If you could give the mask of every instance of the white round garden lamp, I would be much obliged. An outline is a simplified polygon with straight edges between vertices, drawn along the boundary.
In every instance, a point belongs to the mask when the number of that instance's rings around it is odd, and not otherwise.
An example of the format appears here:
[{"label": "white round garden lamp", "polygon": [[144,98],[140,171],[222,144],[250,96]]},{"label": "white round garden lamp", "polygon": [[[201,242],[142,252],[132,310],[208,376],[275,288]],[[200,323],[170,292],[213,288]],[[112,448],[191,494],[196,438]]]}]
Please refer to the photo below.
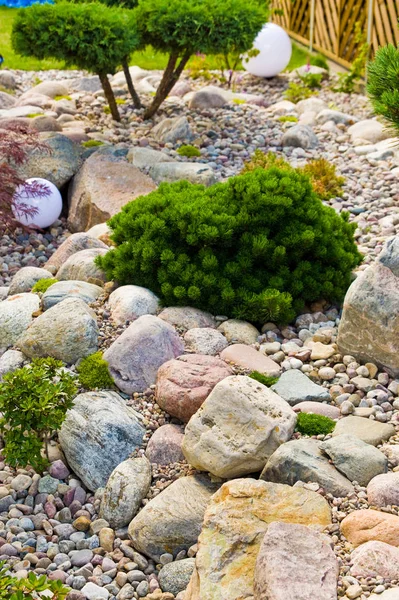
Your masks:
[{"label": "white round garden lamp", "polygon": [[[42,178],[30,178],[25,181],[28,186],[21,185],[17,189],[14,196],[14,203],[12,208],[15,219],[20,223],[28,227],[45,228],[51,226],[60,216],[62,209],[62,198],[60,193],[56,186],[51,182]],[[19,204],[27,207],[35,209],[31,214],[27,214],[18,208]],[[32,184],[38,184],[41,189],[40,194],[33,190]]]},{"label": "white round garden lamp", "polygon": [[253,75],[266,78],[270,78],[276,76],[287,67],[291,58],[292,50],[291,40],[283,28],[273,23],[267,23],[257,36],[254,42],[254,48],[260,52],[256,56],[243,58],[242,62],[244,69]]}]

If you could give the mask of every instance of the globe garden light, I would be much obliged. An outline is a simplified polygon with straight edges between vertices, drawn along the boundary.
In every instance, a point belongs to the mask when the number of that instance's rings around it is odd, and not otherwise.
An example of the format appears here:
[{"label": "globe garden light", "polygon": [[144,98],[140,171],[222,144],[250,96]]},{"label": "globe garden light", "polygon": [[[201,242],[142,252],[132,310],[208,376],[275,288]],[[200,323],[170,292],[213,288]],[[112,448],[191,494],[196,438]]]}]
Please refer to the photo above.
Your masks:
[{"label": "globe garden light", "polygon": [[256,76],[268,78],[276,76],[288,66],[292,52],[291,40],[283,28],[273,23],[267,23],[262,29],[255,39],[253,48],[259,51],[256,56],[245,56],[242,63],[246,71]]},{"label": "globe garden light", "polygon": [[60,193],[56,186],[51,182],[42,178],[31,178],[26,180],[25,184],[18,187],[14,195],[14,199],[12,208],[15,219],[20,223],[26,226],[40,228],[45,228],[51,226],[60,216],[62,209],[62,198]]}]

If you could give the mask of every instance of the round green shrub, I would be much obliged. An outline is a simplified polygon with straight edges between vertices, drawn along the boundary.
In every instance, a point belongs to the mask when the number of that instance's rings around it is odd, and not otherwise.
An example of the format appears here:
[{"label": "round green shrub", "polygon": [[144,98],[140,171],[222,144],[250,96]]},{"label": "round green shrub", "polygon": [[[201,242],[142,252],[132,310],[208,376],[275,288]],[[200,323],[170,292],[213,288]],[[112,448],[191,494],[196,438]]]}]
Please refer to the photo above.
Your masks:
[{"label": "round green shrub", "polygon": [[102,357],[102,352],[97,352],[82,359],[78,367],[79,380],[82,386],[88,390],[99,389],[109,389],[114,387],[114,382],[108,371],[108,363]]},{"label": "round green shrub", "polygon": [[311,436],[316,435],[326,435],[334,430],[336,423],[335,421],[325,416],[311,413],[304,413],[300,412],[297,419],[296,430],[302,434]]},{"label": "round green shrub", "polygon": [[223,314],[259,323],[268,321],[287,322],[302,310],[305,303],[319,299],[334,301],[342,299],[350,282],[352,269],[362,261],[353,238],[354,225],[348,223],[347,216],[340,216],[331,208],[324,206],[313,191],[309,178],[298,172],[275,168],[261,169],[238,176],[208,188],[183,181],[171,184],[161,184],[157,190],[128,204],[109,221],[116,247],[96,260],[110,278],[122,284],[134,284],[149,288],[160,297],[165,305],[189,305],[218,314]]},{"label": "round green shrub", "polygon": [[34,285],[31,291],[34,293],[44,293],[53,285],[58,282],[58,280],[54,278],[47,279],[43,278],[43,279],[38,280]]},{"label": "round green shrub", "polygon": [[183,145],[178,148],[177,152],[180,156],[191,157],[197,157],[201,156],[201,153],[199,149],[194,146],[190,145]]}]

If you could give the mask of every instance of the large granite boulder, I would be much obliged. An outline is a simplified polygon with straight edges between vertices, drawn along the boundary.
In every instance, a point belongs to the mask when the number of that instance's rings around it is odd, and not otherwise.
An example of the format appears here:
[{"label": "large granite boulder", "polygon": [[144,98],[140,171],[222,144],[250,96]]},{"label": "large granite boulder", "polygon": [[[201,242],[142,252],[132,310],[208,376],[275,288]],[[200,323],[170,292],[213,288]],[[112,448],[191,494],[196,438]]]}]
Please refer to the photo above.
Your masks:
[{"label": "large granite boulder", "polygon": [[117,324],[123,324],[128,321],[132,321],[143,315],[151,314],[155,314],[159,307],[159,300],[155,294],[149,290],[140,286],[130,285],[126,285],[118,288],[110,294],[108,301],[112,320]]},{"label": "large granite boulder", "polygon": [[146,195],[157,188],[152,179],[128,162],[120,157],[109,153],[104,153],[97,151],[87,159],[75,177],[69,189],[69,207],[68,226],[72,232],[85,231],[94,225],[105,222],[112,216],[119,212],[123,206],[139,196]]},{"label": "large granite boulder", "polygon": [[323,600],[337,600],[337,583],[339,571],[338,562],[328,537],[301,524],[278,522],[273,522],[269,526],[263,539],[257,559],[255,571],[254,590],[254,600],[297,600],[301,598]]},{"label": "large granite boulder", "polygon": [[105,519],[113,529],[122,528],[129,524],[140,508],[143,498],[145,498],[149,490],[151,482],[151,466],[147,458],[141,457],[139,458],[129,458],[117,466],[111,474],[106,486],[102,500],[100,510],[100,517]]},{"label": "large granite boulder", "polygon": [[399,376],[399,235],[389,240],[376,261],[358,276],[349,289],[345,297],[343,311],[338,331],[338,348],[341,353],[353,355],[357,360],[364,362],[372,362],[385,369],[394,376]]},{"label": "large granite boulder", "polygon": [[196,567],[184,600],[248,600],[253,597],[253,590],[255,566],[262,541],[270,523],[277,521],[285,523],[297,523],[319,531],[331,523],[331,513],[327,501],[320,495],[307,489],[258,481],[250,478],[232,480],[225,483],[213,497],[206,511],[196,558]]},{"label": "large granite boulder", "polygon": [[326,456],[322,453],[319,442],[315,440],[303,438],[298,440],[292,440],[280,446],[271,456],[261,474],[261,479],[278,483],[293,485],[298,481],[309,482],[316,482],[327,492],[339,497],[346,496],[354,491],[353,484],[345,477],[331,464]]},{"label": "large granite boulder", "polygon": [[104,256],[108,250],[103,248],[89,248],[91,249],[82,250],[71,255],[60,268],[57,273],[57,277],[60,281],[71,280],[85,281],[91,283],[100,284],[106,281],[106,274],[95,263],[95,258],[98,256]]},{"label": "large granite boulder", "polygon": [[173,327],[158,317],[151,315],[145,315],[140,317],[129,326],[113,343],[104,354],[104,358],[108,361],[110,373],[119,389],[126,393],[142,392],[155,383],[157,372],[160,366],[167,361],[180,355],[184,352],[184,345]]},{"label": "large granite boulder", "polygon": [[46,267],[51,267],[56,273],[64,263],[74,254],[80,251],[94,248],[98,248],[107,250],[107,245],[98,239],[86,233],[80,232],[82,233],[76,233],[71,235],[63,242],[46,263]]},{"label": "large granite boulder", "polygon": [[22,335],[18,340],[18,345],[22,352],[31,358],[49,356],[63,361],[68,364],[74,363],[78,360],[97,351],[98,345],[98,327],[94,312],[88,307],[84,301],[78,298],[68,298],[54,306],[39,316]]},{"label": "large granite boulder", "polygon": [[70,466],[89,490],[95,491],[100,487],[105,487],[112,472],[121,462],[126,460],[141,444],[145,431],[141,424],[137,414],[117,393],[109,391],[89,392],[78,395],[74,402],[73,408],[68,411],[66,418],[59,433],[60,444]]},{"label": "large granite boulder", "polygon": [[31,266],[32,267],[22,267],[14,276],[11,281],[9,289],[9,296],[13,295],[27,292],[31,291],[32,287],[41,279],[48,279],[52,278],[51,273],[45,269],[40,268]]},{"label": "large granite boulder", "polygon": [[208,356],[191,354],[181,356],[162,365],[158,371],[156,383],[155,396],[158,405],[171,415],[186,423],[191,418],[209,395],[217,383],[232,374],[232,370],[220,359]]},{"label": "large granite boulder", "polygon": [[18,167],[18,174],[23,180],[32,177],[40,177],[49,180],[59,188],[68,182],[78,170],[81,164],[81,152],[80,147],[63,134],[59,133],[50,132],[40,134],[40,140],[48,147],[49,151],[44,150],[33,149],[28,152],[28,160],[22,165]]},{"label": "large granite boulder", "polygon": [[67,281],[58,281],[49,287],[42,297],[42,305],[44,310],[46,310],[66,299],[72,297],[81,299],[87,304],[94,302],[103,292],[103,287],[83,281],[75,280],[69,280]]},{"label": "large granite boulder", "polygon": [[200,532],[206,508],[219,485],[211,482],[204,474],[179,478],[157,496],[148,502],[132,521],[129,526],[129,535],[135,549],[149,556],[159,563],[159,556],[164,553],[170,553],[175,556],[180,550],[186,550],[192,545],[196,543]]},{"label": "large granite boulder", "polygon": [[11,346],[13,346],[20,337],[27,329],[33,320],[33,313],[39,310],[40,304],[40,300],[38,294],[26,293],[13,295],[0,302],[0,355],[4,352]]},{"label": "large granite boulder", "polygon": [[197,469],[207,471],[219,477],[227,478],[236,477],[261,470],[278,446],[290,439],[296,425],[296,415],[290,406],[269,388],[246,376],[230,376],[218,383],[197,412],[191,418],[186,428],[183,446],[183,452],[188,462]]}]

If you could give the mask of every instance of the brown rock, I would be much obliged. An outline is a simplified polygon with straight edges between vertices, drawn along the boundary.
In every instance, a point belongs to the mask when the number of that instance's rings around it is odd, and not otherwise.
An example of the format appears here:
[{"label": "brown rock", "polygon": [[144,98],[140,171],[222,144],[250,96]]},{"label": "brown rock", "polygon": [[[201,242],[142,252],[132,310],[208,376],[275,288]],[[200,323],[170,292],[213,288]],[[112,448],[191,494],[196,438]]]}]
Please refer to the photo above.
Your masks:
[{"label": "brown rock", "polygon": [[111,155],[97,152],[88,158],[74,178],[69,189],[69,210],[68,225],[71,231],[85,231],[96,224],[102,223],[120,211],[123,206],[132,200],[140,196],[145,195],[156,189],[156,185],[151,178],[144,174],[137,168],[126,161],[121,160]]},{"label": "brown rock", "polygon": [[269,524],[275,521],[307,525],[319,531],[331,523],[330,509],[326,500],[316,493],[299,487],[292,487],[247,478],[233,480],[224,484],[213,497],[206,511],[196,559],[196,566],[184,600],[248,600],[254,596],[253,588],[255,565],[261,544]]},{"label": "brown rock", "polygon": [[328,417],[332,419],[338,419],[340,416],[340,410],[336,407],[325,403],[310,401],[303,401],[294,406],[293,409],[296,412],[300,412],[317,414],[322,415]]},{"label": "brown rock", "polygon": [[100,248],[107,249],[107,245],[95,238],[85,233],[76,233],[71,235],[63,242],[46,263],[46,267],[51,266],[55,267],[57,271],[68,259],[71,256],[79,251],[94,248]]},{"label": "brown rock", "polygon": [[158,371],[155,394],[156,401],[166,412],[186,423],[203,403],[218,382],[232,374],[232,370],[220,359],[213,357],[193,354],[181,356],[162,365]]},{"label": "brown rock", "polygon": [[257,371],[268,376],[278,376],[281,370],[279,365],[274,361],[252,347],[242,344],[235,344],[221,351],[220,358],[246,369],[250,369],[252,371]]},{"label": "brown rock", "polygon": [[369,509],[364,509],[355,511],[345,517],[341,523],[341,532],[353,545],[358,546],[372,540],[381,541],[395,546],[399,546],[399,517],[391,514]]},{"label": "brown rock", "polygon": [[146,450],[146,455],[150,462],[160,465],[167,465],[182,461],[185,459],[181,449],[184,435],[183,428],[177,425],[171,424],[166,424],[156,430],[149,441]]}]

